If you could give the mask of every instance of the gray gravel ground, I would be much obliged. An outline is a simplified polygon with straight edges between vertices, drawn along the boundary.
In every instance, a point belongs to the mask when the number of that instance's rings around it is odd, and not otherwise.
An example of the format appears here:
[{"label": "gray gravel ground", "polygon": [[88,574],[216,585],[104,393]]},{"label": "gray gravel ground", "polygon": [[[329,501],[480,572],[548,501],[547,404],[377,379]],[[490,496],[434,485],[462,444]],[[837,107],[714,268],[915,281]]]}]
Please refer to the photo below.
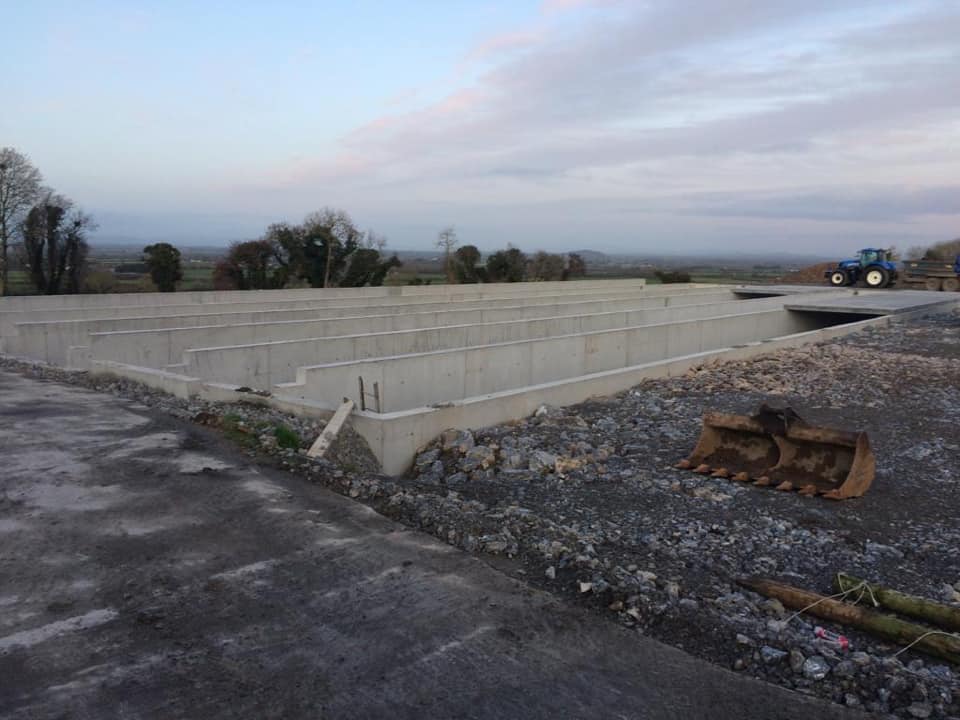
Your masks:
[{"label": "gray gravel ground", "polygon": [[[857,632],[806,618],[793,618],[779,603],[739,589],[734,579],[750,575],[772,576],[801,587],[828,593],[834,573],[842,571],[960,606],[960,474],[960,312],[870,330],[815,346],[781,351],[761,359],[707,366],[679,378],[647,382],[625,393],[564,409],[542,408],[532,418],[474,432],[449,432],[423,450],[410,474],[397,480],[377,475],[363,441],[349,431],[334,447],[331,462],[310,463],[299,450],[278,447],[274,427],[283,424],[298,434],[304,447],[323,425],[255,407],[180,401],[130,383],[3,361],[23,372],[82,384],[128,396],[178,415],[218,424],[258,455],[266,451],[277,462],[369,504],[385,514],[484,557],[499,568],[576,603],[585,604],[635,632],[647,634],[737,671],[880,715],[921,718],[960,717],[960,668],[911,652],[893,656],[900,648]],[[704,409],[752,413],[762,402],[790,405],[811,423],[868,431],[878,461],[877,479],[866,497],[838,503],[692,475],[672,467],[694,447]],[[814,638],[814,623],[848,635],[853,647],[849,653]]]}]

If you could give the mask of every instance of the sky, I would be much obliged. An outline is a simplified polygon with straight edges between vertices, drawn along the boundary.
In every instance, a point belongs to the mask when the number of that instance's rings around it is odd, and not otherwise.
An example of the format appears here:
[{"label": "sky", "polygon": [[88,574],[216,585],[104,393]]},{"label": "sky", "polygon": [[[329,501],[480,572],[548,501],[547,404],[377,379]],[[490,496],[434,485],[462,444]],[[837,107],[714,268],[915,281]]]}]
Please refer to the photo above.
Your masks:
[{"label": "sky", "polygon": [[0,74],[0,144],[27,153],[50,184],[96,217],[101,241],[169,241],[184,245],[212,245],[258,237],[271,222],[299,222],[308,212],[327,206],[347,209],[358,226],[385,234],[394,249],[429,249],[441,227],[455,225],[460,241],[493,250],[511,243],[525,249],[677,253],[693,252],[847,254],[865,245],[915,246],[960,236],[960,0],[436,0],[324,2],[34,1],[9,4],[4,12],[4,70]]}]

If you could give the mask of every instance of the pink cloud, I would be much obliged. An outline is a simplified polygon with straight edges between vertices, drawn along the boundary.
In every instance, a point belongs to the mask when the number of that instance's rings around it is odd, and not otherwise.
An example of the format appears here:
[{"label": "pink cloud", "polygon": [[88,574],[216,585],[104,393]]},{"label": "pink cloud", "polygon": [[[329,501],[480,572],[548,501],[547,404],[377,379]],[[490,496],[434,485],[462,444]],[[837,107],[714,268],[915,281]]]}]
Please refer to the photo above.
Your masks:
[{"label": "pink cloud", "polygon": [[[494,60],[485,72],[459,78],[454,90],[409,112],[387,112],[340,138],[340,152],[327,160],[286,169],[284,179],[301,178],[303,185],[326,184],[336,192],[375,187],[387,195],[406,192],[433,199],[462,194],[470,198],[495,197],[509,203],[520,197],[619,195],[643,188],[644,197],[669,191],[677,194],[774,184],[785,191],[825,166],[844,168],[834,140],[845,132],[872,139],[875,132],[917,132],[921,120],[939,131],[960,98],[947,82],[956,49],[946,41],[922,63],[896,44],[898,23],[875,27],[869,35],[883,50],[857,54],[856,73],[874,80],[866,88],[830,70],[849,62],[849,46],[862,47],[864,30],[822,42],[810,59],[773,49],[762,57],[765,64],[743,63],[721,43],[764,43],[796,18],[818,17],[824,12],[799,0],[787,18],[783,8],[755,17],[747,25],[718,6],[709,18],[688,21],[695,0],[679,6],[667,1],[622,18],[594,18],[555,34],[544,20],[543,36],[527,28],[493,36],[476,46],[472,54]],[[939,180],[946,143],[942,132],[933,139],[906,137],[898,157],[877,154],[875,142],[864,142],[856,158],[848,161],[852,178],[865,168],[895,168],[933,186]],[[583,0],[547,0],[544,8],[567,9],[586,6]],[[889,55],[910,59],[896,73],[890,70]],[[780,212],[807,212],[798,199]],[[921,150],[931,159],[908,163]],[[714,29],[708,38],[702,32],[703,22]],[[787,182],[784,166],[795,174]]]}]

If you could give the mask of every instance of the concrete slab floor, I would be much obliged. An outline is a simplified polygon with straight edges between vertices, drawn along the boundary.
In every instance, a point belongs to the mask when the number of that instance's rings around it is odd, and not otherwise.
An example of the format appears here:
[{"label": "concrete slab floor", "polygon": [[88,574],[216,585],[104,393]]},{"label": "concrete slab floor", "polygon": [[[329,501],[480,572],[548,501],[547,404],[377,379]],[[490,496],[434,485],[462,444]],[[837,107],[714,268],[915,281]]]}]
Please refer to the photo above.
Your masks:
[{"label": "concrete slab floor", "polygon": [[905,313],[960,303],[960,294],[896,288],[876,290],[864,288],[839,288],[802,285],[759,285],[755,286],[737,286],[734,291],[744,297],[798,296],[797,300],[789,300],[784,305],[787,309],[794,310],[849,314],[882,315]]},{"label": "concrete slab floor", "polygon": [[473,557],[399,525],[354,502],[292,476],[255,465],[214,434],[111,396],[0,372],[0,716],[7,718],[561,718],[854,718],[863,716],[711,666],[511,580]]}]

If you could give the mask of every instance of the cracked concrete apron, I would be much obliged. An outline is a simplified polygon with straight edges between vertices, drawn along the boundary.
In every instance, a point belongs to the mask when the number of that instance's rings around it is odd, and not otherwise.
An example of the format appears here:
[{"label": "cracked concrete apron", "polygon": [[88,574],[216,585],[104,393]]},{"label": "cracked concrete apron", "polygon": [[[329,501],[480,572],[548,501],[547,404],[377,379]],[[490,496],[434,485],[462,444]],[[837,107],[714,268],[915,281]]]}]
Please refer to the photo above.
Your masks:
[{"label": "cracked concrete apron", "polygon": [[475,558],[387,520],[363,506],[294,477],[256,467],[214,435],[115,397],[0,372],[0,716],[7,718],[113,717],[136,718],[514,718],[840,718],[858,715],[708,665],[508,579]]}]

